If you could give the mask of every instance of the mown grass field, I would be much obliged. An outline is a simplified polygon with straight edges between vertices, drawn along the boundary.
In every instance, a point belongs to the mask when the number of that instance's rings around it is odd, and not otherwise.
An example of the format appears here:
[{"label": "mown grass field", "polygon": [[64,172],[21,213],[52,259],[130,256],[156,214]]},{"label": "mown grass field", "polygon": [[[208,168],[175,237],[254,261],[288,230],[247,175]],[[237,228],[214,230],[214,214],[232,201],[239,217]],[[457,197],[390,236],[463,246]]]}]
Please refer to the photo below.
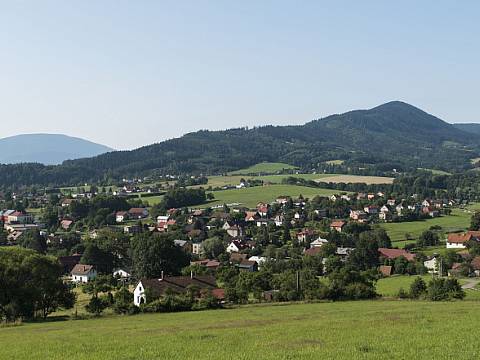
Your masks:
[{"label": "mown grass field", "polygon": [[[402,288],[408,293],[410,286],[417,276],[403,275],[394,275],[394,276],[383,278],[377,281],[376,288],[377,293],[385,297],[397,297],[400,289]],[[466,295],[465,299],[472,301],[480,301],[480,291],[473,289],[464,290]],[[421,276],[423,280],[427,283],[432,279],[432,274],[427,274]],[[473,279],[458,279],[461,285],[465,284],[467,281],[471,281]]]},{"label": "mown grass field", "polygon": [[452,214],[448,216],[444,216],[436,218],[419,221],[395,223],[386,223],[381,225],[388,233],[394,245],[401,247],[408,243],[416,242],[413,240],[405,241],[405,233],[411,234],[412,238],[417,239],[422,232],[429,229],[432,226],[438,225],[442,227],[442,237],[449,232],[468,229],[473,211],[480,209],[480,204],[473,204],[464,209],[460,209],[456,208],[452,210]]},{"label": "mown grass field", "polygon": [[428,171],[435,175],[453,175],[450,173],[445,171],[433,169],[423,168],[417,168],[420,170]]},{"label": "mown grass field", "polygon": [[[247,207],[255,207],[258,202],[266,202],[270,203],[280,196],[286,196],[297,197],[301,194],[305,198],[312,198],[317,195],[328,196],[339,193],[339,190],[333,190],[300,186],[292,185],[271,185],[267,186],[259,186],[241,189],[232,189],[212,192],[216,198],[206,205],[211,206],[237,203]],[[196,207],[205,207],[205,204]]]},{"label": "mown grass field", "polygon": [[275,173],[279,171],[292,169],[296,169],[296,167],[285,163],[281,163],[263,162],[264,163],[259,163],[250,167],[230,172],[228,175],[244,174],[248,174],[263,173],[270,174]]},{"label": "mown grass field", "polygon": [[478,341],[475,329],[480,319],[480,302],[464,301],[437,303],[418,301],[380,300],[373,301],[255,306],[248,306],[235,309],[199,312],[126,316],[111,316],[97,319],[27,324],[21,326],[0,328],[0,358],[14,360],[61,360],[65,359],[76,360],[219,359],[276,359],[453,359],[478,359]]},{"label": "mown grass field", "polygon": [[377,184],[392,184],[394,179],[390,177],[372,176],[346,175],[336,175],[331,177],[324,177],[319,180],[319,182],[346,183],[356,183]]}]

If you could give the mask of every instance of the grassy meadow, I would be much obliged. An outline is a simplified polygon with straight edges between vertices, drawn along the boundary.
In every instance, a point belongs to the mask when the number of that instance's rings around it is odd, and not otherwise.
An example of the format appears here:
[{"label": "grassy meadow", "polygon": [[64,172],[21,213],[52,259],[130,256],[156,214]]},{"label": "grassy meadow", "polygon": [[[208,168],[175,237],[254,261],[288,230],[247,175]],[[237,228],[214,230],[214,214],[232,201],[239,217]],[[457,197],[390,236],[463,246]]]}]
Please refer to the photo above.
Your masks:
[{"label": "grassy meadow", "polygon": [[[388,233],[394,246],[401,247],[408,243],[416,242],[415,241],[423,231],[427,230],[432,226],[442,226],[442,235],[441,241],[445,237],[443,234],[454,231],[465,230],[469,227],[471,218],[473,211],[480,209],[480,204],[473,204],[464,209],[453,208],[451,215],[419,221],[395,223],[386,223],[381,225]],[[414,240],[405,240],[405,234],[409,233]]]},{"label": "grassy meadow", "polygon": [[41,360],[76,360],[219,359],[310,359],[474,359],[478,358],[478,340],[474,330],[480,319],[480,301],[462,301],[435,303],[422,301],[394,300],[247,306],[234,309],[213,311],[127,316],[108,316],[96,319],[27,324],[0,328],[0,355],[1,359],[20,360],[32,359]]},{"label": "grassy meadow", "polygon": [[[255,207],[258,202],[266,202],[270,203],[280,196],[286,196],[297,197],[301,194],[305,198],[312,198],[317,195],[328,196],[339,193],[339,190],[333,190],[300,186],[292,185],[270,185],[268,186],[261,186],[239,189],[222,190],[213,192],[215,199],[207,204],[210,206],[238,203],[247,207]],[[205,205],[197,206],[200,207],[205,207]]]},{"label": "grassy meadow", "polygon": [[262,162],[247,168],[236,170],[229,173],[229,175],[236,175],[262,173],[266,173],[270,174],[278,172],[284,170],[296,169],[296,167],[285,163]]},{"label": "grassy meadow", "polygon": [[372,176],[348,175],[336,175],[324,177],[318,180],[319,182],[344,183],[356,183],[377,184],[392,184],[394,179],[390,177]]}]

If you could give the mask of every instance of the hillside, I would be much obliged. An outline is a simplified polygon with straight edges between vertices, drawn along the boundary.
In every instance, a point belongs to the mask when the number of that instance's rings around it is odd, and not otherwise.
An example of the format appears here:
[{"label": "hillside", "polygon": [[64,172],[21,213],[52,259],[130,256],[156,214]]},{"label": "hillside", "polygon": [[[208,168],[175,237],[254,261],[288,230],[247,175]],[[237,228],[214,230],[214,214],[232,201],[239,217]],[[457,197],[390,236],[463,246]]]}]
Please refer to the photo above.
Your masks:
[{"label": "hillside", "polygon": [[66,160],[95,156],[114,150],[103,145],[98,144],[82,139],[59,134],[24,134],[0,139],[0,163],[4,164],[21,163],[40,163],[48,165],[59,164]]},{"label": "hillside", "polygon": [[428,168],[449,171],[459,171],[471,168],[470,159],[478,156],[480,142],[475,135],[463,131],[411,105],[400,102],[391,102],[368,110],[357,110],[316,120],[300,126],[264,126],[251,129],[241,128],[222,131],[200,131],[131,151],[117,151],[90,158],[68,161],[57,167],[19,166],[0,167],[0,175],[7,183],[15,182],[49,184],[71,184],[107,178],[117,179],[127,176],[139,176],[153,173],[164,174],[199,173],[207,174],[222,173],[247,167],[262,162],[278,162],[290,164],[308,170],[333,159],[344,160],[344,168],[374,168],[374,172],[390,171],[394,168],[402,171],[420,168]]},{"label": "hillside", "polygon": [[480,320],[479,303],[475,301],[447,302],[404,301],[379,301],[344,302],[267,306],[249,306],[226,310],[112,317],[73,321],[55,321],[0,328],[0,345],[3,359],[69,359],[74,360],[93,359],[111,360],[142,359],[359,359],[473,359],[478,357],[478,343],[475,331],[471,331]]},{"label": "hillside", "polygon": [[456,123],[458,124],[453,124],[453,126],[460,130],[470,133],[478,135],[480,135],[480,124],[476,123]]}]

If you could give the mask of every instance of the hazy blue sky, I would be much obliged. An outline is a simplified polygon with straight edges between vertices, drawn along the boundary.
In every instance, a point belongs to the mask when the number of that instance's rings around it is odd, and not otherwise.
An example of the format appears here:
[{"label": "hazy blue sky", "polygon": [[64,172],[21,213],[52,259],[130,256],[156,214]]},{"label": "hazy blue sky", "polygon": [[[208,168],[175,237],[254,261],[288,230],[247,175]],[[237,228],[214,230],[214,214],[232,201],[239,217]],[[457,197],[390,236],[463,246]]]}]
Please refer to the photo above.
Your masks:
[{"label": "hazy blue sky", "polygon": [[265,124],[298,124],[334,113],[360,108],[369,108],[390,100],[402,100],[422,108],[450,122],[480,122],[479,101],[480,65],[480,1],[367,1],[244,1],[142,1],[138,0],[26,1],[0,0],[0,137],[23,133],[43,132],[62,133],[82,137],[120,149],[138,147],[200,129],[217,129]]}]

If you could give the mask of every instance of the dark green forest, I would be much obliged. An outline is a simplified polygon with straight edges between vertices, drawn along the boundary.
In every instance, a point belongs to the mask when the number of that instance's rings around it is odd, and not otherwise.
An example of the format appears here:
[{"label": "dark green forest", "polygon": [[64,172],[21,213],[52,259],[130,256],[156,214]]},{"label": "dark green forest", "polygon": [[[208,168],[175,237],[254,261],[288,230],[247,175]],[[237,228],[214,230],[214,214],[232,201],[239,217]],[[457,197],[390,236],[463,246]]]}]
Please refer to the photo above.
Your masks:
[{"label": "dark green forest", "polygon": [[[289,163],[307,171],[311,169],[373,175],[380,175],[388,173],[395,169],[400,172],[412,171],[418,168],[430,168],[454,172],[464,171],[473,167],[469,160],[479,155],[480,145],[477,135],[462,130],[410,105],[400,102],[391,102],[369,110],[359,110],[315,120],[300,126],[263,126],[250,129],[240,128],[221,131],[200,131],[131,151],[117,151],[90,158],[65,161],[62,165],[52,166],[32,164],[0,165],[0,177],[2,186],[35,184],[49,186],[81,184],[87,182],[108,183],[123,177],[174,174],[219,174],[245,167],[264,161]],[[325,161],[337,159],[346,161],[342,166],[325,165]]]}]

